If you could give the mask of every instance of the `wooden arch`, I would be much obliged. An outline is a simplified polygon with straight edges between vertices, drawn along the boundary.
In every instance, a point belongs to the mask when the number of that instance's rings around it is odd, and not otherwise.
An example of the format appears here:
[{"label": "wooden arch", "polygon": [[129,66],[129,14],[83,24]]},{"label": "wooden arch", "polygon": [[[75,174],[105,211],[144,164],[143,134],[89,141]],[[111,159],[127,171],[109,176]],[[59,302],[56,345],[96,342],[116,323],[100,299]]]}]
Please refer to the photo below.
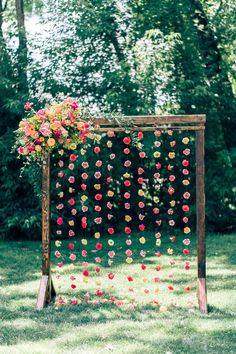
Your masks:
[{"label": "wooden arch", "polygon": [[[191,131],[195,131],[196,137],[196,220],[197,242],[197,264],[198,268],[197,283],[197,292],[199,308],[202,313],[207,313],[206,266],[205,220],[205,203],[204,180],[204,135],[206,115],[163,115],[161,116],[131,116],[123,117],[124,120],[132,123],[128,130],[139,131],[153,131],[157,129],[164,130],[177,130],[181,131],[186,130]],[[37,301],[37,309],[42,310],[56,295],[51,276],[50,261],[50,154],[48,154],[43,161],[42,170],[43,174],[42,181],[42,276],[39,289]],[[103,118],[96,118],[94,121],[96,131],[101,132],[105,132],[111,129],[115,131],[123,131],[127,129],[122,127],[115,123]]]}]

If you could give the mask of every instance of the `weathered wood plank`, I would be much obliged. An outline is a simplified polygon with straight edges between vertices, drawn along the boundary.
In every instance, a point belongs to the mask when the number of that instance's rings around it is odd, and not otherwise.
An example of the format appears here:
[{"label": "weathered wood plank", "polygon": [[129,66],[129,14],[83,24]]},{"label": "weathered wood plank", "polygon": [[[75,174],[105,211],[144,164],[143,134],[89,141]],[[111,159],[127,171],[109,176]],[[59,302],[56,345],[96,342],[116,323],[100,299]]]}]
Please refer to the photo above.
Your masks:
[{"label": "weathered wood plank", "polygon": [[[206,115],[159,115],[155,116],[123,116],[121,117],[122,121],[132,122],[134,125],[138,125],[169,124],[190,124],[194,123],[199,124],[205,123],[206,119]],[[98,117],[93,119],[94,124],[103,125],[116,126],[119,124],[118,123],[114,121],[110,121],[101,117]]]},{"label": "weathered wood plank", "polygon": [[46,306],[47,296],[49,280],[49,276],[47,275],[43,275],[41,279],[39,288],[37,302],[36,306],[37,310],[41,310]]},{"label": "weathered wood plank", "polygon": [[198,274],[198,297],[199,307],[201,312],[207,313],[207,307],[206,284],[206,253],[205,230],[205,202],[204,179],[205,168],[204,165],[204,130],[196,132],[196,206],[197,228],[197,252]]},{"label": "weathered wood plank", "polygon": [[105,132],[110,130],[115,131],[154,131],[158,129],[163,131],[166,130],[173,130],[186,131],[184,130],[192,131],[203,130],[206,128],[202,125],[197,125],[199,126],[162,126],[142,127],[128,127],[130,128],[114,127],[109,126],[107,127],[103,127],[95,128],[94,131],[97,132]]},{"label": "weathered wood plank", "polygon": [[43,161],[42,168],[42,274],[45,275],[50,275],[50,154],[47,154],[44,159]]}]

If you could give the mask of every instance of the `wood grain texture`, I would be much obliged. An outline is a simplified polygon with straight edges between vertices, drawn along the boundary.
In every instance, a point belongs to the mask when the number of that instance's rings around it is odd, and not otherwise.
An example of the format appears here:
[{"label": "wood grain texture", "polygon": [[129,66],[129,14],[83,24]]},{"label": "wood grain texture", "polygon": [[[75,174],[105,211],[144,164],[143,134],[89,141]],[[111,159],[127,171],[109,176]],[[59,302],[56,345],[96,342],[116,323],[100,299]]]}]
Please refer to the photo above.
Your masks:
[{"label": "wood grain texture", "polygon": [[[155,116],[121,116],[122,122],[128,121],[126,122],[132,122],[132,124],[137,125],[156,125],[161,124],[159,125],[166,124],[190,124],[194,123],[197,124],[201,124],[205,123],[206,119],[206,115],[159,115]],[[111,126],[116,126],[120,125],[117,122],[106,119],[99,117],[93,119],[94,124],[96,124],[100,126],[106,125]]]},{"label": "wood grain texture", "polygon": [[198,278],[197,283],[197,290],[198,300],[199,308],[201,313],[206,314],[208,313],[207,298],[206,280],[206,278]]},{"label": "wood grain texture", "polygon": [[45,275],[50,275],[50,154],[47,154],[44,159],[43,161],[42,168],[42,274]]},{"label": "wood grain texture", "polygon": [[48,290],[49,276],[45,275],[43,275],[40,282],[40,286],[39,286],[37,302],[36,307],[37,310],[41,310],[46,306],[47,296]]},{"label": "wood grain texture", "polygon": [[[197,241],[197,255],[198,277],[198,286],[200,286],[200,290],[198,292],[198,299],[200,310],[205,312],[206,307],[207,309],[206,284],[206,252],[205,229],[205,199],[204,176],[205,172],[204,161],[204,131],[196,131],[196,203]],[[202,279],[200,283],[199,279]]]},{"label": "wood grain texture", "polygon": [[158,130],[158,129],[162,131],[167,130],[174,130],[183,131],[187,130],[192,131],[203,130],[206,128],[202,125],[188,126],[159,126],[155,126],[155,125],[150,127],[148,126],[131,127],[127,128],[109,126],[107,127],[101,126],[103,127],[94,128],[95,132],[105,132],[110,130],[115,131],[153,131]]}]

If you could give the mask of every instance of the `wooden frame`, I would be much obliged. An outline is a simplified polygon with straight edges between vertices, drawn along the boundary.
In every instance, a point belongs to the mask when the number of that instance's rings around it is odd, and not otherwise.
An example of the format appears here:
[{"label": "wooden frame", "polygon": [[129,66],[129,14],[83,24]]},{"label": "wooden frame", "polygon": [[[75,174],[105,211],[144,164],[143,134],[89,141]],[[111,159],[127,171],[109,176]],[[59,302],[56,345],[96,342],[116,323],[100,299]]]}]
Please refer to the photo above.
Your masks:
[{"label": "wooden frame", "polygon": [[[196,135],[196,201],[197,245],[197,263],[198,267],[197,290],[198,302],[200,311],[205,314],[208,312],[207,305],[206,274],[206,254],[205,231],[205,203],[204,180],[204,135],[206,115],[168,115],[166,116],[132,116],[122,117],[122,121],[125,121],[133,123],[128,128],[122,127],[115,123],[103,118],[97,118],[93,121],[95,129],[98,132],[111,130],[116,131],[124,131],[128,129],[136,131],[153,131],[157,129],[164,130],[188,130],[195,131]],[[42,310],[56,295],[51,276],[50,267],[50,155],[48,154],[44,159],[42,169],[43,176],[42,181],[42,276],[39,289],[37,303],[37,309]]]}]

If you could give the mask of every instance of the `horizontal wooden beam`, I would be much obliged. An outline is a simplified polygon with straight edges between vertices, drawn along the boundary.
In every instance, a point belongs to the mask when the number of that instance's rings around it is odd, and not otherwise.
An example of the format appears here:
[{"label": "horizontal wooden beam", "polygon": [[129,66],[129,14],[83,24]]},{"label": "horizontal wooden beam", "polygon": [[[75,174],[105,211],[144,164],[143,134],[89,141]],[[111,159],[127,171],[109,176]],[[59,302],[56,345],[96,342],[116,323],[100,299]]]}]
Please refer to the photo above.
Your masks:
[{"label": "horizontal wooden beam", "polygon": [[[134,125],[155,125],[178,124],[204,124],[206,121],[206,117],[203,113],[202,115],[169,115],[147,116],[125,116],[117,117],[117,120],[121,119],[121,121],[123,125],[126,121],[129,125],[129,122],[133,124]],[[112,117],[110,121],[109,118],[105,119],[101,117],[98,117],[93,119],[93,123],[98,125],[101,126],[107,125],[108,126],[119,126],[119,123],[113,118]]]},{"label": "horizontal wooden beam", "polygon": [[94,131],[97,132],[105,132],[110,130],[115,131],[153,131],[158,130],[158,129],[162,131],[165,130],[178,130],[182,131],[187,130],[197,131],[199,130],[203,130],[206,128],[202,125],[200,126],[165,126],[139,127],[131,127],[127,128],[117,127],[103,127],[95,128]]}]

